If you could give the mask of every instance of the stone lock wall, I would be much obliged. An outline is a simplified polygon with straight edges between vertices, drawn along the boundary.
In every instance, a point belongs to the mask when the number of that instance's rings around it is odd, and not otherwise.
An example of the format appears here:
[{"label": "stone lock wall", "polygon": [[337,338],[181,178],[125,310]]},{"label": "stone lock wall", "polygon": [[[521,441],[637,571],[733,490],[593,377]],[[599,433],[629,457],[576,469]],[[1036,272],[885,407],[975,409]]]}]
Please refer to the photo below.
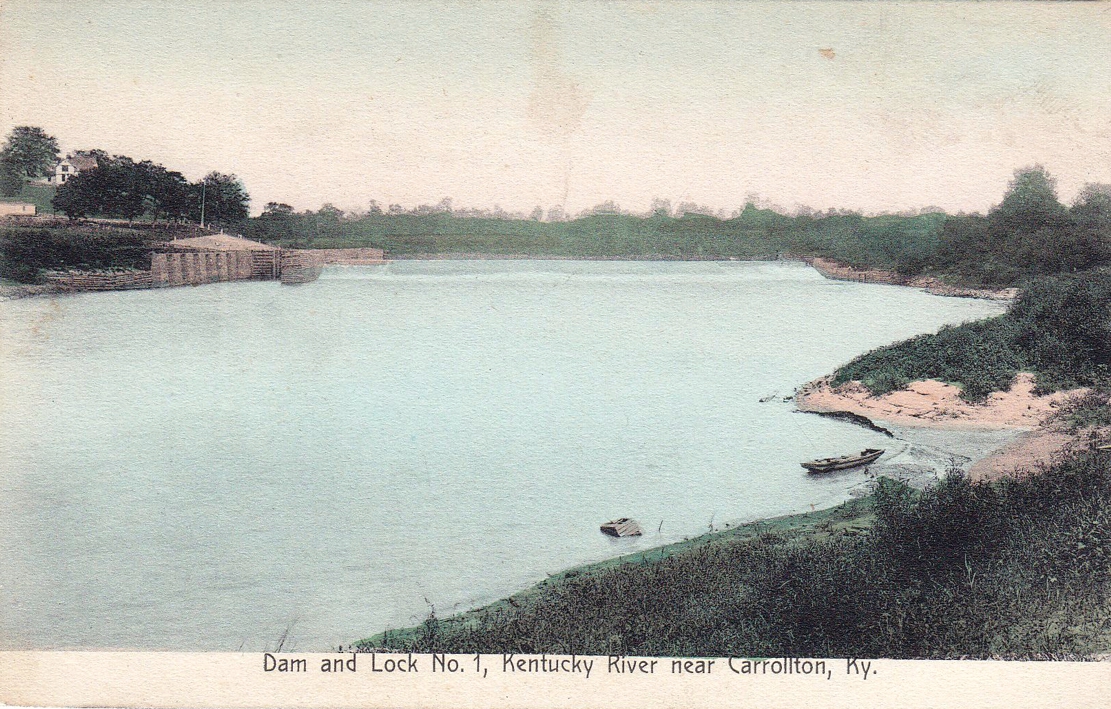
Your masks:
[{"label": "stone lock wall", "polygon": [[195,285],[222,281],[247,280],[259,277],[272,278],[271,272],[274,259],[270,256],[270,263],[265,276],[256,275],[256,260],[252,251],[198,251],[194,252],[152,253],[151,280],[154,287],[185,285]]}]

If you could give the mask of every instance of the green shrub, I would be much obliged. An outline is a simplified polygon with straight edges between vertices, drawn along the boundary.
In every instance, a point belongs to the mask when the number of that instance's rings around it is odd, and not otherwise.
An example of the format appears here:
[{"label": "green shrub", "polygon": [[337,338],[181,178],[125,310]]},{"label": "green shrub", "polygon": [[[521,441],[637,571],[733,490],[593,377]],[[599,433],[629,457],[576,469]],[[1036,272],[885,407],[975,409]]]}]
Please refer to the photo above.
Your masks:
[{"label": "green shrub", "polygon": [[1111,273],[1093,272],[1083,274],[1039,279],[1030,284],[1005,315],[942,330],[871,351],[838,369],[832,378],[835,385],[858,379],[873,393],[879,395],[896,390],[915,380],[936,379],[961,386],[963,399],[981,401],[991,392],[1008,389],[1016,373],[1029,369],[1037,374],[1039,392],[1084,386],[1097,386],[1111,381]]},{"label": "green shrub", "polygon": [[131,268],[148,269],[154,236],[146,233],[112,230],[68,228],[54,229],[11,228],[0,230],[0,276],[26,283],[39,282],[42,270]]},{"label": "green shrub", "polygon": [[852,380],[859,380],[873,393],[878,395],[899,389],[916,380],[933,379],[952,383],[962,387],[962,396],[970,401],[981,400],[993,391],[1008,388],[1015,375],[1025,363],[1015,344],[1017,332],[1013,321],[1003,316],[954,327],[945,327],[936,334],[919,336],[898,344],[879,348],[856,359],[836,371],[833,378],[834,386]]}]

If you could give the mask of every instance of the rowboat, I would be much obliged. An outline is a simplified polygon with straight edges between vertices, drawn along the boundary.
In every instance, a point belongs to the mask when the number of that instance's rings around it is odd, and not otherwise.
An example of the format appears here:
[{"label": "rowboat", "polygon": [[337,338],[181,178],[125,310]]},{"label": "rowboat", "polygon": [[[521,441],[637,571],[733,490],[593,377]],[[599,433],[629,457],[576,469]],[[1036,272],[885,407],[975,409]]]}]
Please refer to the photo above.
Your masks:
[{"label": "rowboat", "polygon": [[642,531],[638,523],[634,520],[627,518],[620,518],[601,525],[600,530],[605,534],[615,537],[621,537],[638,536],[642,535]]},{"label": "rowboat", "polygon": [[810,473],[823,473],[852,468],[871,463],[880,457],[885,451],[881,449],[869,449],[862,450],[859,454],[819,459],[802,463],[800,464]]}]

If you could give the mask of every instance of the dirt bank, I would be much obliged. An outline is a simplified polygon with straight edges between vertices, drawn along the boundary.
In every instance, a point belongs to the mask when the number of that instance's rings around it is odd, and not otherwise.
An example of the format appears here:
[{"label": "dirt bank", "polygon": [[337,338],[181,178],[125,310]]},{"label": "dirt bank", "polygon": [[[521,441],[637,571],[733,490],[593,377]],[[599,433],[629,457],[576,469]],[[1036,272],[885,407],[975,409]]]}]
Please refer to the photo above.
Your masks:
[{"label": "dirt bank", "polygon": [[936,295],[979,298],[995,300],[1010,300],[1015,298],[1019,292],[1017,288],[993,289],[969,288],[950,285],[932,276],[905,276],[889,271],[867,268],[856,268],[828,259],[817,257],[798,257],[824,276],[831,279],[907,286],[921,288]]},{"label": "dirt bank", "polygon": [[973,464],[967,472],[972,480],[994,480],[1006,476],[1020,475],[1034,471],[1059,459],[1062,452],[1074,442],[1075,437],[1066,431],[1044,428],[1025,433],[1016,440]]},{"label": "dirt bank", "polygon": [[992,393],[983,403],[971,404],[959,398],[960,388],[935,380],[916,381],[903,389],[875,397],[860,382],[850,382],[834,388],[828,378],[819,379],[804,386],[796,395],[796,406],[803,411],[820,412],[845,411],[869,418],[906,425],[954,429],[975,429],[984,430],[1014,428],[1033,429],[1043,424],[1066,401],[1081,394],[1083,389],[1040,396],[1034,394],[1034,377],[1027,373],[1019,373],[1009,391]]}]

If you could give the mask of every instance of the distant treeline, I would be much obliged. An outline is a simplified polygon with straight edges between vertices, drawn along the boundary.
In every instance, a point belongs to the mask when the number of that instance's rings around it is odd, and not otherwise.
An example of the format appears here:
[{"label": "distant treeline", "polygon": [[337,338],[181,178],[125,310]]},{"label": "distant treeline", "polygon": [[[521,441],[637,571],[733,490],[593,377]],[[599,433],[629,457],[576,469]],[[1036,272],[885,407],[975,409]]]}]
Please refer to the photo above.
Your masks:
[{"label": "distant treeline", "polygon": [[1088,184],[1070,208],[1059,201],[1054,180],[1041,166],[1018,170],[1001,203],[986,215],[948,215],[938,212],[907,216],[894,215],[866,216],[850,212],[786,215],[750,204],[736,216],[728,219],[690,212],[676,218],[662,209],[647,217],[607,210],[570,220],[541,221],[539,212],[532,219],[462,216],[445,205],[406,212],[395,205],[388,211],[375,210],[359,215],[347,215],[330,205],[316,212],[295,212],[286,205],[271,203],[260,217],[249,220],[242,228],[246,236],[269,242],[298,247],[379,247],[396,257],[459,253],[604,258],[765,259],[790,254],[827,257],[853,266],[885,269],[908,275],[930,274],[961,285],[1005,286],[1019,284],[1035,276],[1093,269],[1111,263],[1111,185]]},{"label": "distant treeline", "polygon": [[553,256],[575,258],[771,259],[788,253],[827,256],[855,265],[894,269],[901,264],[925,264],[937,250],[943,214],[865,217],[854,213],[790,216],[749,205],[737,217],[726,219],[695,213],[674,217],[666,215],[595,214],[564,221],[459,216],[450,212],[414,213],[372,213],[351,217],[331,208],[316,212],[268,211],[243,226],[243,235],[265,241],[303,248],[369,246],[383,248],[394,257],[460,253],[502,255]]}]

